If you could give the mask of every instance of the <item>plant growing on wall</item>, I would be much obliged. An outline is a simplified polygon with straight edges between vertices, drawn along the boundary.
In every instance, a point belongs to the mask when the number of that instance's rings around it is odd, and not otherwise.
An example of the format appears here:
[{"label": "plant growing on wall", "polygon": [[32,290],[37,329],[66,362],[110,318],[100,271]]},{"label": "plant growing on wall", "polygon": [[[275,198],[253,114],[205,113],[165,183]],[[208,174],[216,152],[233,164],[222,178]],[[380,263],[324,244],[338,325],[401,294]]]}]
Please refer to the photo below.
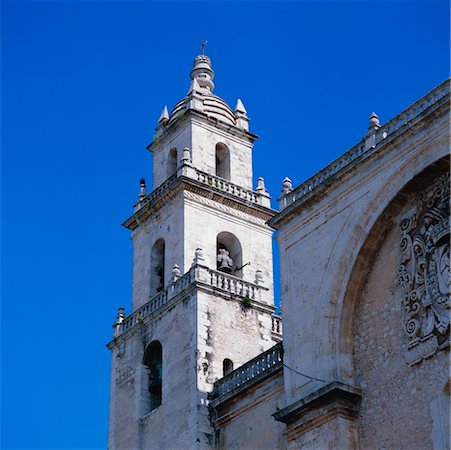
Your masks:
[{"label": "plant growing on wall", "polygon": [[248,293],[242,298],[241,302],[244,308],[248,308],[252,307],[252,301]]}]

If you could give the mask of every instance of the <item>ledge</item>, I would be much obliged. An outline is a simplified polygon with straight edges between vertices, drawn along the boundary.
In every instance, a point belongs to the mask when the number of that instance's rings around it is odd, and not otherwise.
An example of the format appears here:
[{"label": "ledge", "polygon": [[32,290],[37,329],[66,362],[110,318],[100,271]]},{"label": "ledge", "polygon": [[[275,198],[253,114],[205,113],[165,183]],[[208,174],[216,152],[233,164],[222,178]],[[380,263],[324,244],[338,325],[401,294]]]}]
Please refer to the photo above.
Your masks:
[{"label": "ledge", "polygon": [[330,416],[330,412],[334,412],[341,415],[351,418],[357,417],[361,396],[361,390],[359,387],[348,385],[338,381],[334,381],[319,389],[310,393],[301,399],[277,412],[273,414],[274,419],[290,425],[297,421],[297,425],[304,425],[313,420],[318,420],[318,416]]},{"label": "ledge", "polygon": [[[257,202],[266,197],[253,190],[242,188],[223,179],[223,184],[237,187],[240,193],[245,193],[247,198],[253,198],[258,200],[251,201],[240,196],[202,182],[188,176],[175,174],[168,179],[144,198],[133,215],[126,220],[122,225],[130,230],[134,230],[155,211],[168,201],[172,200],[182,189],[186,189],[210,199],[213,195],[214,200],[227,205],[254,215],[261,218],[265,222],[276,215],[278,212]],[[213,175],[205,174],[189,166],[182,166],[178,169],[182,171],[187,167],[194,170],[195,177],[201,174],[214,179],[218,178]]]},{"label": "ledge", "polygon": [[209,116],[203,112],[190,109],[186,109],[183,114],[174,121],[171,125],[167,126],[161,134],[157,134],[154,139],[146,148],[151,152],[156,152],[157,148],[165,144],[167,138],[170,138],[175,130],[184,126],[189,122],[187,119],[197,119],[204,123],[213,125],[214,127],[232,134],[243,139],[253,142],[258,139],[259,136],[251,132],[233,125],[230,125],[218,119]]}]

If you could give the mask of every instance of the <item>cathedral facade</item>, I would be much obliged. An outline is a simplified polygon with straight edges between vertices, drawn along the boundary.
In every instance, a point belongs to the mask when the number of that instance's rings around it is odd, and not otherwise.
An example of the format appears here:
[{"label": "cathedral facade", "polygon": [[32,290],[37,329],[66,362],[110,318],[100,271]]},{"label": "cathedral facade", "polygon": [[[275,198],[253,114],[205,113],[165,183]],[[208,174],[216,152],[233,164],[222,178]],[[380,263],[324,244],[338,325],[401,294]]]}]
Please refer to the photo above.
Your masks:
[{"label": "cathedral facade", "polygon": [[[209,58],[202,54],[195,59],[188,94],[169,112],[165,107],[158,122],[156,138],[148,147],[153,157],[153,184],[150,194],[143,179],[133,215],[123,223],[133,234],[133,288],[131,313],[120,307],[109,347],[112,353],[109,430],[109,449],[379,449],[449,449],[449,317],[450,309],[449,218],[450,82],[446,81],[383,126],[373,113],[365,138],[309,180],[294,189],[289,179],[284,180],[278,211],[271,208],[270,197],[260,177],[254,190],[252,167],[252,146],[257,137],[249,131],[247,112],[239,99],[234,110],[214,92],[214,75]],[[272,233],[277,228],[281,270],[282,319],[275,314],[273,286]]]}]

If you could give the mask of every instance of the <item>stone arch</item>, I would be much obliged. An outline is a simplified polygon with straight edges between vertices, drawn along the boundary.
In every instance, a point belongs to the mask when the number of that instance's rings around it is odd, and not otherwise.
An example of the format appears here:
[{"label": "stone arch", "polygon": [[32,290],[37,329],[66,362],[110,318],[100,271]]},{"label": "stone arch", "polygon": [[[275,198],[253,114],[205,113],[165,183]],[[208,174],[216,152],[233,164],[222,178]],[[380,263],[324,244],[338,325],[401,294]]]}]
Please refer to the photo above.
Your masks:
[{"label": "stone arch", "polygon": [[142,362],[144,366],[143,374],[144,376],[143,383],[144,411],[144,415],[161,405],[162,401],[163,368],[162,345],[158,340],[153,340],[145,349]]},{"label": "stone arch", "polygon": [[234,368],[234,365],[232,360],[228,358],[225,358],[223,361],[223,375],[224,377],[232,372]]},{"label": "stone arch", "polygon": [[157,294],[163,290],[165,285],[165,243],[164,239],[160,238],[155,241],[152,247],[151,252],[151,259],[150,282],[150,295],[151,297]]},{"label": "stone arch", "polygon": [[167,178],[171,177],[173,175],[177,172],[178,159],[177,148],[173,147],[175,148],[170,149],[167,159]]},{"label": "stone arch", "polygon": [[337,274],[338,279],[342,279],[341,296],[337,305],[337,310],[338,319],[336,339],[336,368],[338,378],[353,383],[354,381],[353,354],[353,327],[356,304],[362,291],[370,265],[384,239],[386,232],[394,225],[393,218],[415,191],[418,192],[435,178],[446,171],[449,166],[449,157],[444,157],[419,170],[415,165],[415,161],[410,161],[403,166],[402,170],[394,174],[389,181],[379,191],[374,197],[362,218],[362,226],[356,229],[348,243],[347,248],[353,249],[353,262],[347,274]]},{"label": "stone arch", "polygon": [[215,162],[216,174],[217,176],[230,181],[231,176],[230,163],[230,152],[228,147],[223,143],[217,143],[215,147]]},{"label": "stone arch", "polygon": [[[218,234],[216,239],[217,261],[217,269],[241,278],[242,274],[243,259],[242,258],[242,247],[240,242],[236,236],[229,232],[224,231]],[[231,258],[231,262],[226,259],[227,254]]]}]

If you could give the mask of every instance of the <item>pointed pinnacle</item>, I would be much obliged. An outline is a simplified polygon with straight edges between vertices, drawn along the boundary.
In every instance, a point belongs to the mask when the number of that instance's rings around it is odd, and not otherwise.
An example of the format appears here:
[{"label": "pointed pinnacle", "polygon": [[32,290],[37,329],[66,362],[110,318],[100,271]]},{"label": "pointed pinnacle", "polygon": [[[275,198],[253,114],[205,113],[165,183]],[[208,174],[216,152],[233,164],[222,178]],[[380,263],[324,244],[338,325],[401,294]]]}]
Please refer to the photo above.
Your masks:
[{"label": "pointed pinnacle", "polygon": [[192,93],[193,91],[198,92],[201,90],[200,86],[196,78],[194,78],[191,83],[190,88],[188,92],[188,95]]},{"label": "pointed pinnacle", "polygon": [[169,116],[167,106],[165,106],[162,112],[158,121],[159,124],[162,121],[168,120],[169,118]]},{"label": "pointed pinnacle", "polygon": [[374,111],[370,116],[369,120],[370,124],[370,128],[375,126],[378,127],[380,126],[379,118],[377,114]]},{"label": "pointed pinnacle", "polygon": [[245,115],[247,114],[247,112],[241,100],[242,99],[238,99],[236,104],[235,111],[241,113]]}]

